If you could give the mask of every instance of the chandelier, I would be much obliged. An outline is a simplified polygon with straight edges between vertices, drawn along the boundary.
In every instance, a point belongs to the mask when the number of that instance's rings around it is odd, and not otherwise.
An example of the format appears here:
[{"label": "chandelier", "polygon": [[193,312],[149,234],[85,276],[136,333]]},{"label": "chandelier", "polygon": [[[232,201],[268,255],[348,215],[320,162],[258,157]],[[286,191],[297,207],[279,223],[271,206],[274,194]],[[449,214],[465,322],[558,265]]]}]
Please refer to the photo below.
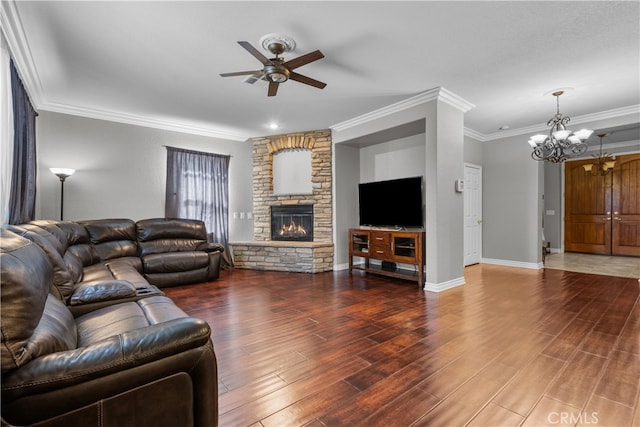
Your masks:
[{"label": "chandelier", "polygon": [[582,154],[587,150],[587,146],[585,142],[593,132],[592,130],[583,129],[575,132],[571,131],[565,127],[570,120],[569,116],[563,117],[559,110],[559,97],[565,92],[561,91],[555,91],[552,95],[556,97],[557,107],[557,111],[554,117],[547,122],[547,126],[551,127],[548,135],[540,134],[531,136],[528,142],[533,149],[531,156],[534,160],[541,161],[548,161],[554,163],[562,162],[569,158],[576,157]]},{"label": "chandelier", "polygon": [[615,157],[607,153],[602,151],[602,138],[607,134],[600,134],[596,135],[600,138],[600,145],[599,154],[593,156],[596,160],[596,164],[588,164],[582,165],[586,172],[594,174],[598,173],[603,176],[607,174],[610,171],[612,171],[615,165]]}]

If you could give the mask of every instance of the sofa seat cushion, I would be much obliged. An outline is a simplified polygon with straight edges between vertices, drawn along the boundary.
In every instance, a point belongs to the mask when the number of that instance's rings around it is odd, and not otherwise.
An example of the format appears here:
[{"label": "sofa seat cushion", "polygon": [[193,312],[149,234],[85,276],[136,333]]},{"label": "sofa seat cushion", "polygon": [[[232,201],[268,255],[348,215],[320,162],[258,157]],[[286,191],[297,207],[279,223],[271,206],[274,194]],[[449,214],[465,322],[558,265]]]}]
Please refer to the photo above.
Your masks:
[{"label": "sofa seat cushion", "polygon": [[210,261],[209,254],[205,252],[177,252],[157,254],[150,254],[142,257],[144,273],[149,274],[183,272],[209,267]]},{"label": "sofa seat cushion", "polygon": [[101,262],[88,266],[83,269],[83,281],[117,280],[126,280],[135,284],[139,282],[144,282],[144,278],[140,273],[142,266],[140,259],[136,257],[127,257],[119,259]]},{"label": "sofa seat cushion", "polygon": [[138,301],[129,302],[108,306],[85,314],[76,318],[76,322],[78,334],[78,347],[85,347],[132,330],[143,328],[178,318],[188,316],[168,298],[164,296],[152,296]]}]

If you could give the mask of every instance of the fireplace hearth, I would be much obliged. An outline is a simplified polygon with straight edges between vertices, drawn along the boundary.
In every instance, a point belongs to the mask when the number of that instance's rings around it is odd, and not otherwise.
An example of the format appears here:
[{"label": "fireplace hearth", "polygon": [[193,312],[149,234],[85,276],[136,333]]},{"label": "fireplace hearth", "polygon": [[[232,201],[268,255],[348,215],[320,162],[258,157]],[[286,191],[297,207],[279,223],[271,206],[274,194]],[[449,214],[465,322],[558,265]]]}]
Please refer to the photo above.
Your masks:
[{"label": "fireplace hearth", "polygon": [[285,205],[271,206],[271,240],[276,241],[288,241],[313,242],[313,226],[314,220],[313,209],[313,205],[309,204],[302,205],[299,204],[295,205]]}]

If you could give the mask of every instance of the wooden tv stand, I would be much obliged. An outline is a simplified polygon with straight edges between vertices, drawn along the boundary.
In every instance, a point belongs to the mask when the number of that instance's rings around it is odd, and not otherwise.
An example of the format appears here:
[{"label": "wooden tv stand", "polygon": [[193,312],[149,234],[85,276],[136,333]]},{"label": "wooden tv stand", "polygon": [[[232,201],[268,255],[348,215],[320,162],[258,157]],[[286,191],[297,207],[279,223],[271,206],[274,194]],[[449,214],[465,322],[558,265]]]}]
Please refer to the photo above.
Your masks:
[{"label": "wooden tv stand", "polygon": [[[349,230],[349,271],[356,270],[408,280],[417,281],[420,286],[424,287],[424,230],[402,230],[370,228],[354,228]],[[415,270],[395,268],[396,263],[413,265]],[[364,258],[364,264],[353,264],[354,257]],[[382,265],[369,263],[371,259],[383,261]]]}]

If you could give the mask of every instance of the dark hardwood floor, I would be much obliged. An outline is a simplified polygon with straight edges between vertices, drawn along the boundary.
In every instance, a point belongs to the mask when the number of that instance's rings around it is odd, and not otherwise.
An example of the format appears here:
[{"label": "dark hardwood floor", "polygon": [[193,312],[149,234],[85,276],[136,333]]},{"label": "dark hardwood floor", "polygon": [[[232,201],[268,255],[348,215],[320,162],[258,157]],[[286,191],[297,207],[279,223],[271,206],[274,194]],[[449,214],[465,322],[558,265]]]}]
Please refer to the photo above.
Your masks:
[{"label": "dark hardwood floor", "polygon": [[640,426],[640,285],[639,280],[551,270],[533,270],[481,264],[465,268],[466,285],[437,294],[423,291],[410,282],[344,271],[315,274],[225,270],[217,282],[164,289],[188,314],[209,321],[219,366],[220,426],[536,426]]}]

